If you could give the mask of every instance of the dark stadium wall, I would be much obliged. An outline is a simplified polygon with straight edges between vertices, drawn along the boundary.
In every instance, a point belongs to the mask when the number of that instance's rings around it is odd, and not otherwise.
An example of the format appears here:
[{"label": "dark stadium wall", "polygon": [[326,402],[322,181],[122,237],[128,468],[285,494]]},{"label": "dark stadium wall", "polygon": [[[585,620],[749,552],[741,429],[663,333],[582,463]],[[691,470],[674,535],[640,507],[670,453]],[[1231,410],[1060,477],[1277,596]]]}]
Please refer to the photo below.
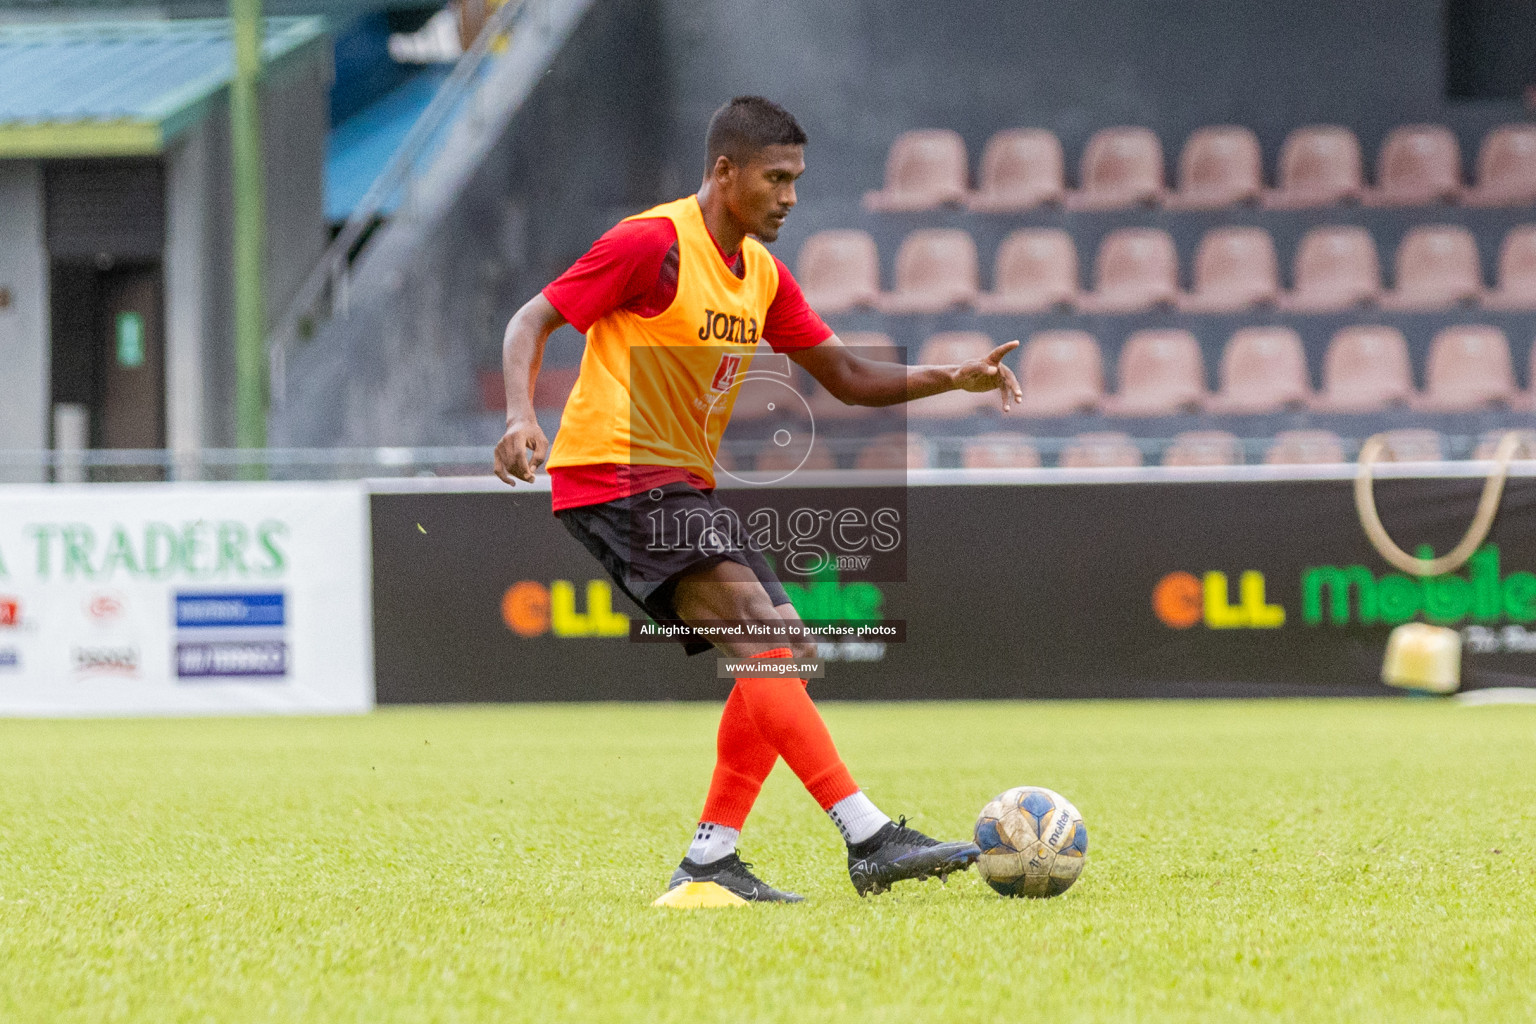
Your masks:
[{"label": "dark stadium wall", "polygon": [[765,5],[736,0],[665,0],[663,13],[675,76],[678,147],[697,133],[712,106],[734,92],[758,90],[780,99],[805,120],[821,158],[841,167],[817,186],[855,191],[877,186],[884,149],[898,132],[916,126],[952,127],[965,136],[974,154],[996,129],[1013,126],[1047,126],[1062,136],[1071,166],[1092,131],[1111,124],[1147,125],[1159,131],[1170,149],[1196,126],[1235,122],[1253,127],[1272,157],[1287,131],[1299,124],[1336,121],[1356,128],[1369,150],[1393,124],[1445,116],[1441,0],[1346,0],[1232,0],[1224,5],[1204,0],[1103,0],[1097,3],[928,2],[924,0],[878,0],[833,4],[802,0]]},{"label": "dark stadium wall", "polygon": [[[500,413],[483,406],[475,373],[499,367],[502,330],[515,309],[572,262],[615,220],[696,188],[702,169],[702,137],[710,113],[733,94],[757,92],[779,99],[796,113],[811,135],[810,167],[801,189],[802,205],[775,249],[789,263],[808,231],[861,223],[857,197],[880,182],[886,150],[901,130],[951,126],[966,138],[974,165],[988,136],[1002,127],[1045,126],[1063,138],[1071,179],[1088,136],[1111,124],[1142,124],[1160,132],[1171,169],[1186,135],[1201,125],[1237,122],[1258,132],[1271,173],[1283,136],[1299,124],[1346,123],[1358,132],[1371,162],[1383,134],[1397,124],[1429,120],[1455,126],[1469,160],[1486,126],[1525,116],[1516,101],[1445,101],[1444,23],[1440,0],[1269,0],[1061,3],[776,0],[635,0],[594,5],[423,253],[425,273],[402,282],[401,308],[415,312],[383,326],[406,350],[433,352],[431,373],[401,375],[373,364],[366,330],[349,353],[337,349],[323,378],[378,377],[376,393],[395,396],[356,415],[335,406],[281,429],[296,444],[478,444],[500,432]],[[563,329],[552,342],[547,365],[570,365],[580,356],[581,336]],[[1094,221],[1103,231],[1117,225],[1109,214]]]},{"label": "dark stadium wall", "polygon": [[731,95],[758,91],[793,109],[811,134],[813,159],[804,186],[805,203],[852,199],[879,185],[886,147],[905,128],[936,126],[959,130],[975,158],[993,131],[1012,126],[1048,126],[1064,140],[1070,175],[1090,134],[1115,124],[1149,125],[1162,135],[1170,168],[1187,133],[1203,125],[1239,122],[1257,131],[1271,168],[1287,131],[1306,123],[1343,123],[1358,131],[1369,157],[1391,126],[1423,120],[1445,121],[1462,130],[1469,154],[1486,125],[1520,115],[1515,103],[1448,103],[1445,98],[1444,20],[1441,1],[1207,0],[1108,0],[1093,4],[870,0],[835,4],[806,0],[759,4],[741,0],[647,0],[637,4],[599,5],[540,89],[509,139],[516,188],[529,210],[527,247],[534,255],[521,295],[569,263],[615,216],[694,187],[700,172],[702,133],[712,110]]}]

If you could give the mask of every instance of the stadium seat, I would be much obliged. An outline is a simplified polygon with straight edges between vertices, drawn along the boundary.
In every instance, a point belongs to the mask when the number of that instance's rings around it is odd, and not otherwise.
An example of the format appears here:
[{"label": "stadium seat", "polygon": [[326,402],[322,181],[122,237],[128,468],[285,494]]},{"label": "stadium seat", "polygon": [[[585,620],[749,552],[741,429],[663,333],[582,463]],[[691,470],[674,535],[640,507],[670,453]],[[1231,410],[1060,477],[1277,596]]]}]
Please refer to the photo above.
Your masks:
[{"label": "stadium seat", "polygon": [[[1500,429],[1484,432],[1480,437],[1472,456],[1475,459],[1493,459],[1500,442],[1508,431]],[[1536,431],[1528,430],[1516,431],[1520,438],[1513,457],[1518,460],[1529,460],[1536,459]]]},{"label": "stadium seat", "polygon": [[1340,329],[1332,338],[1324,358],[1323,386],[1311,405],[1315,411],[1348,413],[1375,412],[1411,402],[1415,394],[1407,342],[1400,330],[1389,326],[1353,326]]},{"label": "stadium seat", "polygon": [[1381,298],[1383,309],[1414,311],[1441,309],[1473,304],[1483,292],[1479,259],[1474,238],[1466,228],[1452,225],[1433,225],[1413,228],[1404,236],[1397,250],[1394,289]]},{"label": "stadium seat", "polygon": [[1089,312],[1136,312],[1158,307],[1171,307],[1178,299],[1178,264],[1173,240],[1166,231],[1152,228],[1123,228],[1110,233],[1100,243],[1095,262],[1095,291],[1078,296],[1079,308]]},{"label": "stadium seat", "polygon": [[881,297],[880,306],[884,311],[894,313],[930,313],[973,304],[979,292],[977,251],[973,240],[967,232],[957,229],[925,229],[912,232],[902,243],[897,256],[895,290]]},{"label": "stadium seat", "polygon": [[1244,461],[1241,441],[1231,432],[1215,430],[1182,432],[1174,437],[1173,442],[1163,455],[1162,466],[1216,466],[1241,465]]},{"label": "stadium seat", "polygon": [[1077,435],[1064,447],[1058,464],[1064,468],[1140,467],[1143,463],[1142,452],[1127,434],[1120,432],[1090,432]]},{"label": "stadium seat", "polygon": [[1079,190],[1068,196],[1068,207],[1080,210],[1109,210],[1157,204],[1165,195],[1163,153],[1159,138],[1149,129],[1137,127],[1114,127],[1100,130],[1090,138],[1081,160]]},{"label": "stadium seat", "polygon": [[1024,397],[1016,406],[1020,415],[1038,417],[1055,417],[1094,410],[1104,396],[1102,356],[1097,341],[1087,332],[1075,330],[1048,330],[1034,334],[1020,352],[1019,378]]},{"label": "stadium seat", "polygon": [[993,292],[978,296],[976,303],[978,311],[986,313],[1032,313],[1070,306],[1076,299],[1078,291],[1078,261],[1076,249],[1071,236],[1061,229],[1020,229],[1007,236],[999,247],[995,263]]},{"label": "stadium seat", "polygon": [[985,146],[982,157],[978,190],[968,197],[968,206],[974,211],[992,213],[1019,212],[1062,201],[1066,193],[1063,150],[1059,139],[1051,131],[1038,129],[1012,129],[995,133]]},{"label": "stadium seat", "polygon": [[1100,404],[1107,415],[1136,417],[1169,415],[1197,411],[1209,398],[1202,355],[1198,340],[1187,330],[1143,330],[1130,335],[1122,348],[1118,362],[1119,390]]},{"label": "stadium seat", "polygon": [[[823,387],[801,368],[797,367],[796,385],[807,401],[815,422],[869,418],[883,414],[881,409],[875,407],[844,404]],[[863,358],[896,363],[904,362],[903,356],[887,334],[879,332],[838,332],[839,341]]]},{"label": "stadium seat", "polygon": [[[919,351],[917,362],[922,365],[951,365],[985,357],[996,347],[989,336],[979,332],[958,331],[938,333],[928,338]],[[954,390],[925,398],[906,405],[908,419],[939,419],[969,416],[982,411],[1001,408],[1001,398],[998,392],[973,392]]]},{"label": "stadium seat", "polygon": [[1250,129],[1234,126],[1201,128],[1189,137],[1180,153],[1178,191],[1168,197],[1167,206],[1177,209],[1212,209],[1252,202],[1259,198],[1263,191],[1261,154],[1258,139]]},{"label": "stadium seat", "polygon": [[803,422],[809,415],[805,404],[794,399],[794,394],[799,393],[792,371],[793,367],[786,355],[769,351],[755,355],[747,376],[738,389],[731,413],[731,422]]},{"label": "stadium seat", "polygon": [[969,469],[1018,468],[1038,468],[1041,464],[1040,454],[1028,436],[1006,432],[994,432],[977,435],[967,440],[962,453],[962,466]]},{"label": "stadium seat", "polygon": [[1514,377],[1508,340],[1503,331],[1496,327],[1480,325],[1459,325],[1441,329],[1432,340],[1426,366],[1424,393],[1414,403],[1416,409],[1435,412],[1469,412],[1494,406],[1515,404],[1520,396]]},{"label": "stadium seat", "polygon": [[1306,404],[1311,396],[1305,356],[1301,340],[1294,330],[1282,327],[1251,327],[1240,329],[1231,336],[1224,350],[1220,368],[1220,392],[1208,400],[1207,407],[1211,412],[1231,414],[1269,413]]},{"label": "stadium seat", "polygon": [[882,435],[872,439],[861,448],[856,457],[854,468],[860,470],[899,470],[927,468],[933,465],[932,445],[921,435],[909,432]]},{"label": "stadium seat", "polygon": [[1294,289],[1280,299],[1282,308],[1299,312],[1331,312],[1376,303],[1382,292],[1379,258],[1374,240],[1366,228],[1352,226],[1323,226],[1310,229],[1299,242],[1294,265]]},{"label": "stadium seat", "polygon": [[1231,312],[1274,303],[1281,292],[1274,242],[1268,231],[1260,227],[1226,227],[1211,230],[1202,237],[1195,256],[1193,291],[1179,298],[1179,307],[1189,312]]},{"label": "stadium seat", "polygon": [[1329,430],[1307,429],[1284,431],[1277,434],[1265,453],[1264,462],[1269,465],[1312,465],[1341,463],[1346,461],[1342,440],[1336,434]]},{"label": "stadium seat", "polygon": [[[771,438],[763,441],[755,462],[755,470],[759,473],[787,473],[795,471],[834,470],[838,468],[827,444],[822,440],[813,441],[809,453],[804,453],[793,445],[779,446]],[[801,463],[802,454],[805,461]]]},{"label": "stadium seat", "polygon": [[733,449],[731,443],[723,441],[715,454],[714,467],[728,471],[739,470],[740,460]]},{"label": "stadium seat", "polygon": [[1536,125],[1520,124],[1503,126],[1492,131],[1483,139],[1479,152],[1477,184],[1466,191],[1462,200],[1470,206],[1512,206],[1536,203]]},{"label": "stadium seat", "polygon": [[863,202],[869,210],[890,212],[928,210],[963,201],[968,191],[968,161],[964,142],[958,133],[944,128],[904,132],[892,145],[887,158],[884,189],[866,194]]},{"label": "stadium seat", "polygon": [[[579,373],[579,366],[564,367],[546,366],[542,367],[535,381],[534,394],[535,410],[557,411],[563,408]],[[506,413],[506,398],[503,375],[501,368],[486,368],[476,371],[476,386],[482,409],[488,412]]]},{"label": "stadium seat", "polygon": [[1277,188],[1264,196],[1265,205],[1272,208],[1292,209],[1321,207],[1359,200],[1364,192],[1362,157],[1358,139],[1348,128],[1324,125],[1299,128],[1290,133],[1281,148]]},{"label": "stadium seat", "polygon": [[806,240],[799,253],[796,276],[809,304],[820,313],[837,313],[860,307],[872,307],[877,304],[880,292],[879,263],[875,242],[868,233],[858,230],[831,230],[816,233]]},{"label": "stadium seat", "polygon": [[1486,308],[1501,310],[1536,310],[1536,225],[1524,225],[1511,229],[1505,236],[1501,246],[1498,264],[1498,287],[1484,294],[1482,303]]},{"label": "stadium seat", "polygon": [[1441,461],[1445,458],[1443,438],[1437,430],[1423,428],[1388,430],[1384,436],[1385,445],[1379,457],[1379,461],[1396,462],[1412,462]]},{"label": "stadium seat", "polygon": [[[580,366],[568,366],[564,367],[542,367],[534,383],[533,400],[536,410],[559,410],[563,408],[574,386],[580,371]],[[505,400],[504,395],[498,411],[505,411]]]},{"label": "stadium seat", "polygon": [[1392,130],[1383,143],[1378,155],[1376,188],[1367,192],[1364,198],[1367,204],[1378,206],[1413,206],[1455,201],[1462,192],[1461,156],[1458,143],[1449,129],[1438,125],[1408,125]]}]

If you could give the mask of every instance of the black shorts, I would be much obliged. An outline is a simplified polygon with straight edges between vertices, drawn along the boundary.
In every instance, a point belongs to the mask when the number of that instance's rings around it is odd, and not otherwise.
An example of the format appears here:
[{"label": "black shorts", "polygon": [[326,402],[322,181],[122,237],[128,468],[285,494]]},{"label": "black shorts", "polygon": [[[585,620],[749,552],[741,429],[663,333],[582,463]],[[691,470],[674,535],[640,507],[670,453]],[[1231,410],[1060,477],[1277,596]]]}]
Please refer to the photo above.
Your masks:
[{"label": "black shorts", "polygon": [[[677,582],[684,576],[728,559],[752,569],[775,607],[792,603],[761,552],[747,543],[739,519],[710,492],[703,492],[680,481],[612,501],[561,510],[555,513],[567,530],[600,561],[618,587],[656,622],[677,623],[680,619],[673,602]],[[712,643],[683,635],[678,638],[690,656],[712,649]]]}]

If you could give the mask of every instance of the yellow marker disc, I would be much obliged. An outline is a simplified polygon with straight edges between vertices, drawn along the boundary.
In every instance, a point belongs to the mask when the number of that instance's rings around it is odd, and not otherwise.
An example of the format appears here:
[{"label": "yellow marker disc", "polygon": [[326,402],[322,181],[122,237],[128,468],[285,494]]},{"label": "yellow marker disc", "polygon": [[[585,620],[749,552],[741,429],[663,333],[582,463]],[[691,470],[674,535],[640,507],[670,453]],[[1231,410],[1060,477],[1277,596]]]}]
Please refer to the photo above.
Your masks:
[{"label": "yellow marker disc", "polygon": [[653,902],[653,906],[669,907],[680,909],[697,909],[741,906],[747,904],[746,900],[713,882],[689,882],[669,890]]}]

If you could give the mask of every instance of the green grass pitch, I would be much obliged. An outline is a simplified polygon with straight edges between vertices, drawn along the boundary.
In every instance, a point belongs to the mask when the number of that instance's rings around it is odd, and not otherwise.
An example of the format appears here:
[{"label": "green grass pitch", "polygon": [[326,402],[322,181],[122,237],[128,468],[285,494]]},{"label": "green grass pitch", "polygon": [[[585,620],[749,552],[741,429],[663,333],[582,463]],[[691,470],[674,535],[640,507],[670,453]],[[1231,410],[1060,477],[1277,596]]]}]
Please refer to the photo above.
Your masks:
[{"label": "green grass pitch", "polygon": [[742,841],[764,878],[805,894],[806,904],[687,912],[650,907],[686,844],[712,765],[713,706],[553,706],[386,710],[357,720],[0,721],[0,1021],[837,1021],[1508,1021],[1536,1019],[1536,709],[1405,700],[1364,702],[1214,702],[829,705],[824,711],[856,776],[881,807],[938,836],[965,836],[985,800],[1013,784],[1045,784],[1076,802],[1091,828],[1088,866],[1075,888],[1055,901],[1006,901],[970,872],[860,901],[850,888],[838,835],[782,765],[773,773]]}]

